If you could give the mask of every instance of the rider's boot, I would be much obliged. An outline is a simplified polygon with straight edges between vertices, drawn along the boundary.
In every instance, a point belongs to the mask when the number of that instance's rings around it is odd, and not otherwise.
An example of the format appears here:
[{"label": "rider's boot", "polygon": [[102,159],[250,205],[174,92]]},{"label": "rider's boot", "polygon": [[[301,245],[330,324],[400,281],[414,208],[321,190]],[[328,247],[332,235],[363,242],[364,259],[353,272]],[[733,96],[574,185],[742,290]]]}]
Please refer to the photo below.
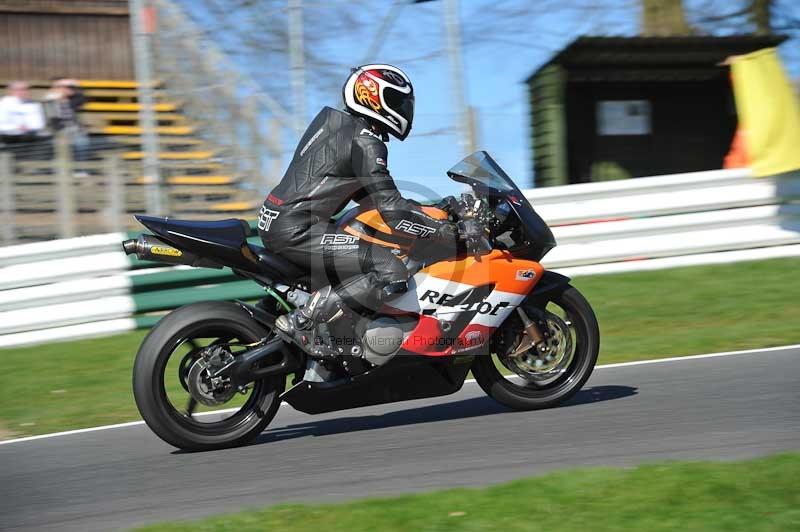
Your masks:
[{"label": "rider's boot", "polygon": [[280,316],[276,320],[275,325],[277,329],[314,358],[323,359],[331,359],[340,354],[334,345],[334,341],[327,326],[345,315],[345,306],[340,296],[329,286],[314,293],[308,304],[301,308]]}]

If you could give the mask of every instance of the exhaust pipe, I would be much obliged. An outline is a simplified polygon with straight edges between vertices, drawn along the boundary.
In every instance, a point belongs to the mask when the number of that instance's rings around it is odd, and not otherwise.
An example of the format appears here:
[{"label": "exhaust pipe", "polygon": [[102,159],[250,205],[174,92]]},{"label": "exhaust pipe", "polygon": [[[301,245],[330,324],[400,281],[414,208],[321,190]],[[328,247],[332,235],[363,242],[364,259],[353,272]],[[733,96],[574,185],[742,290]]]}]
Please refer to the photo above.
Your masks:
[{"label": "exhaust pipe", "polygon": [[201,267],[221,268],[222,266],[200,257],[193,253],[181,250],[153,235],[147,234],[142,234],[136,239],[132,239],[123,241],[122,246],[127,256],[135,254],[139,259],[165,263]]}]

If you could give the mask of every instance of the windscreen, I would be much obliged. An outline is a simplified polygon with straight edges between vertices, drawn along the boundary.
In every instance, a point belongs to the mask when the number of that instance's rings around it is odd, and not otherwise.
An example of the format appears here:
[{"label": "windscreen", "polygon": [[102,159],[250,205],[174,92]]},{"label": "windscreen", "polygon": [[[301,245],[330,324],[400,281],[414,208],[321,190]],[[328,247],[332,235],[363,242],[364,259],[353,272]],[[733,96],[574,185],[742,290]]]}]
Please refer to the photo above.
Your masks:
[{"label": "windscreen", "polygon": [[485,186],[502,193],[519,192],[511,179],[490,155],[484,151],[477,151],[468,156],[451,168],[447,173],[453,180],[466,183],[472,185]]},{"label": "windscreen", "polygon": [[538,261],[551,249],[556,245],[555,239],[546,222],[538,215],[525,197],[507,174],[486,151],[478,151],[468,156],[448,171],[448,175],[456,181],[465,183],[473,187],[476,193],[503,198],[502,204],[514,212],[518,218],[526,238],[520,240],[527,251],[528,256]]}]

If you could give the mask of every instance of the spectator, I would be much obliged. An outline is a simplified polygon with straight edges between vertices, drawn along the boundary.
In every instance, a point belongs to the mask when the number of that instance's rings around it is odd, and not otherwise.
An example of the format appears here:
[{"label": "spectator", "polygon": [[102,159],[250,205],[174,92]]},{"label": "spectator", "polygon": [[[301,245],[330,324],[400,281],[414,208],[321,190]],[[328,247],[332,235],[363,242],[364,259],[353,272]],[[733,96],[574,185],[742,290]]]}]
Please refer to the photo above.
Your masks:
[{"label": "spectator", "polygon": [[50,130],[55,133],[63,130],[68,135],[74,150],[76,159],[81,160],[87,156],[89,151],[89,139],[79,119],[79,111],[85,101],[85,97],[76,80],[64,78],[54,78],[52,87],[45,98],[45,109]]},{"label": "spectator", "polygon": [[30,99],[29,88],[27,83],[20,81],[14,81],[9,86],[8,95],[0,99],[0,138],[7,143],[35,141],[45,134],[45,119],[42,106],[40,103]]},{"label": "spectator", "polygon": [[52,87],[45,98],[45,105],[50,129],[54,132],[66,129],[74,129],[83,130],[78,118],[78,113],[80,109],[85,101],[85,97],[76,80],[61,78],[54,78]]}]

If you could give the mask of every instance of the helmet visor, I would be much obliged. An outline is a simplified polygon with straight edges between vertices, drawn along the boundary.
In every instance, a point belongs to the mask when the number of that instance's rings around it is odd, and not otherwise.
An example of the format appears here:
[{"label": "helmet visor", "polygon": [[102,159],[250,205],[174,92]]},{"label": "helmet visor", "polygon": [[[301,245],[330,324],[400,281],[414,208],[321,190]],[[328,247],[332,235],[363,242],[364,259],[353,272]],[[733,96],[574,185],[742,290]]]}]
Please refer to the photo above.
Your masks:
[{"label": "helmet visor", "polygon": [[405,94],[392,88],[386,88],[383,95],[388,107],[401,116],[407,121],[406,134],[410,131],[412,125],[414,114],[415,99],[413,93],[409,94]]},{"label": "helmet visor", "polygon": [[405,97],[402,102],[400,108],[400,115],[407,119],[408,123],[408,129],[410,130],[414,116],[415,98],[413,94],[412,94]]}]

